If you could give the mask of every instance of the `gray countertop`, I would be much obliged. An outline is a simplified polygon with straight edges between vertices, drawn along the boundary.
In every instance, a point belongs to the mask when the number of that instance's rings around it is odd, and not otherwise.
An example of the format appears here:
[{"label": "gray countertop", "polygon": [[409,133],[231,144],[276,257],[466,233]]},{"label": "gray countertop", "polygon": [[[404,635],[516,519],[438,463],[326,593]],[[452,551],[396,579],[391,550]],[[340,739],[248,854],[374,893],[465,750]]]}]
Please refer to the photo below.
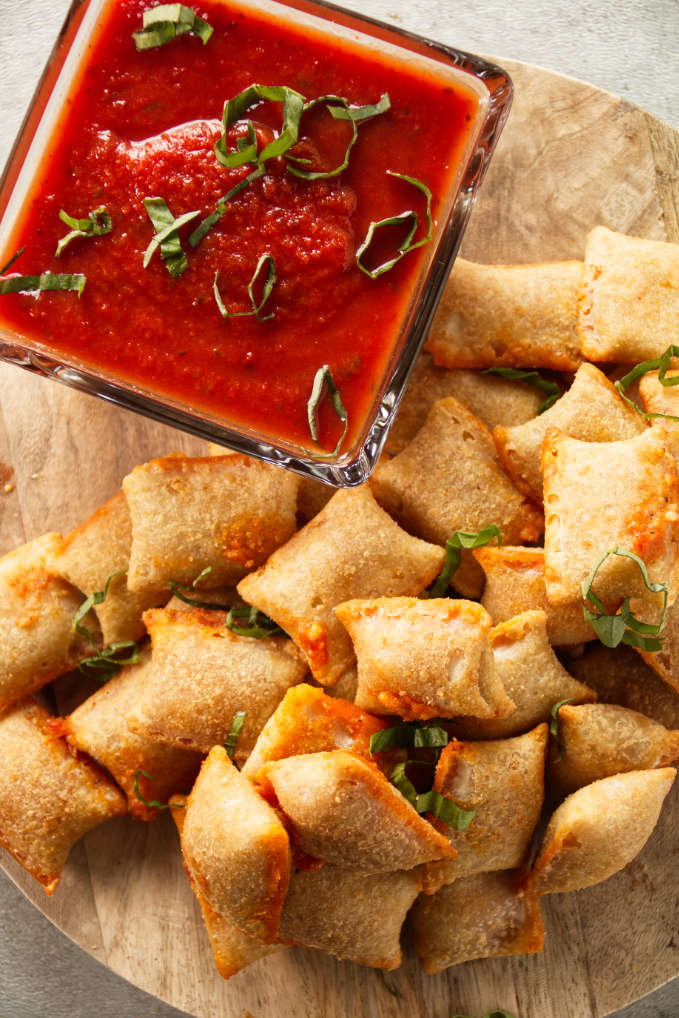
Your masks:
[{"label": "gray countertop", "polygon": [[[679,0],[597,0],[572,0],[567,4],[554,0],[466,0],[432,0],[408,4],[400,0],[353,0],[354,7],[463,49],[526,61],[577,77],[627,98],[679,128]],[[0,1018],[151,1018],[183,1018],[180,1012],[156,1001],[106,970],[63,936],[29,903],[4,874],[0,872]],[[0,0],[0,164],[5,160],[69,3],[64,0]],[[617,1014],[615,1018],[675,1018],[679,1013],[679,984],[673,983]]]}]

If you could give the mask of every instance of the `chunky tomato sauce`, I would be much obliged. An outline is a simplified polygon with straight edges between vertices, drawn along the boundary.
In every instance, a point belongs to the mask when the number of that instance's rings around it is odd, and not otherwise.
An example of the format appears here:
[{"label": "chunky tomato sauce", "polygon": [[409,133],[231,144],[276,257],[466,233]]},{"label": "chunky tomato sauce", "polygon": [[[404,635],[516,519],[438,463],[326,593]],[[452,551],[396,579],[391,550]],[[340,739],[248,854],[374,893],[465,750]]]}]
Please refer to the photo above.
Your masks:
[{"label": "chunky tomato sauce", "polygon": [[[345,450],[355,442],[391,354],[415,281],[428,254],[426,245],[407,255],[390,271],[373,280],[359,270],[354,257],[370,223],[410,208],[420,215],[419,237],[425,234],[424,194],[386,170],[418,178],[432,190],[434,220],[475,124],[479,99],[474,92],[350,49],[346,42],[320,44],[301,28],[223,3],[203,3],[195,10],[215,28],[207,45],[188,33],[159,48],[138,52],[131,37],[148,5],[138,0],[117,0],[99,24],[83,75],[41,164],[38,184],[24,208],[5,260],[22,244],[26,249],[11,272],[84,273],[88,280],[80,300],[74,292],[5,295],[0,298],[0,322],[74,364],[220,419],[226,426],[247,427],[270,439],[313,449],[306,407],[318,368],[328,363],[350,420]],[[293,178],[281,157],[266,162],[266,173],[232,199],[223,218],[193,250],[187,239],[196,225],[254,166],[225,169],[214,156],[224,102],[254,83],[290,86],[308,98],[337,93],[354,105],[376,103],[385,91],[392,101],[389,112],[360,124],[348,168],[340,176],[310,181]],[[175,217],[196,210],[201,215],[179,231],[189,269],[173,279],[157,250],[146,269],[141,257],[155,233],[142,199],[161,196]],[[296,153],[325,168],[336,165],[351,130],[319,107],[305,116]],[[263,312],[272,318],[222,317],[212,292],[216,272],[223,304],[233,313],[251,310],[247,289],[261,254],[273,257],[277,279]],[[58,219],[60,209],[80,219],[104,205],[114,226],[106,235],[74,239],[57,259],[56,246],[69,229]],[[243,115],[254,122],[261,147],[281,129],[281,104],[263,103]],[[343,429],[327,397],[320,406],[319,441],[332,450]],[[391,254],[403,236],[397,229],[383,240]],[[235,123],[227,135],[232,149],[245,126]]]}]

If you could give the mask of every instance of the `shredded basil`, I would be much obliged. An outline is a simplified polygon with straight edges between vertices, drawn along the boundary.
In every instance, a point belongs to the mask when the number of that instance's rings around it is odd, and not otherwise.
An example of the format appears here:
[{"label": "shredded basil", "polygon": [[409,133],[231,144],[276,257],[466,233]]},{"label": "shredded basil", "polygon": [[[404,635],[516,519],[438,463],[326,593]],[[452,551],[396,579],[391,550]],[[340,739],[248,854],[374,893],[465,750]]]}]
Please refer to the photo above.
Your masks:
[{"label": "shredded basil", "polygon": [[509,379],[522,381],[536,389],[546,393],[546,398],[537,410],[537,415],[542,414],[554,404],[561,396],[561,388],[555,383],[543,378],[537,371],[515,369],[508,367],[493,367],[484,371],[485,374],[490,374]]},{"label": "shredded basil", "polygon": [[181,808],[185,808],[186,803],[175,803],[171,807],[169,803],[163,803],[157,800],[147,800],[142,794],[139,787],[139,774],[151,781],[155,780],[149,772],[140,768],[134,771],[134,791],[135,795],[144,805],[158,809]]},{"label": "shredded basil", "polygon": [[[228,610],[225,622],[226,627],[239,636],[244,636],[256,639],[263,639],[273,636],[288,636],[285,632],[269,617],[252,606],[246,607],[232,607]],[[241,624],[240,620],[246,620],[245,624]]]},{"label": "shredded basil", "polygon": [[[222,300],[218,287],[219,272],[216,272],[213,284],[213,294],[222,317],[227,318],[254,316],[258,321],[263,322],[274,318],[274,312],[267,315],[260,314],[270,296],[277,279],[275,264],[273,257],[266,253],[261,255],[248,285],[248,294],[252,310],[245,312],[229,312]],[[263,288],[261,300],[257,301],[254,292],[255,286],[265,265],[266,267],[266,277]]]},{"label": "shredded basil", "polygon": [[358,124],[363,121],[379,115],[387,111],[390,107],[389,95],[385,92],[376,104],[357,107],[351,107],[347,99],[337,95],[324,95],[306,102],[303,107],[303,113],[321,104],[326,105],[330,114],[334,119],[348,121],[351,125],[352,131],[342,161],[333,169],[326,171],[313,171],[302,168],[302,164],[310,161],[287,153],[288,169],[291,174],[300,178],[309,180],[332,177],[341,173],[348,165],[351,151],[358,137]]},{"label": "shredded basil", "polygon": [[645,419],[666,419],[679,422],[679,417],[667,414],[650,412],[645,412],[632,400],[625,395],[625,390],[645,374],[652,371],[658,370],[658,380],[663,387],[671,387],[679,385],[679,375],[667,379],[666,374],[671,365],[671,359],[679,356],[679,345],[669,345],[660,357],[642,362],[636,366],[621,379],[615,382],[615,386],[626,403]]},{"label": "shredded basil", "polygon": [[448,744],[449,738],[448,734],[443,728],[434,724],[407,723],[384,729],[373,734],[370,740],[370,752],[371,756],[392,748],[441,748]]},{"label": "shredded basil", "polygon": [[396,765],[390,777],[391,781],[419,814],[430,813],[455,830],[464,830],[468,828],[474,818],[476,810],[465,810],[451,799],[442,795],[433,789],[418,794],[413,784],[407,776],[406,769],[410,764],[426,764],[425,761],[410,760]]},{"label": "shredded basil", "polygon": [[71,231],[59,240],[55,254],[58,258],[67,245],[73,240],[79,237],[86,237],[101,236],[112,231],[112,218],[104,206],[101,206],[89,212],[87,218],[75,218],[71,216],[62,209],[59,213],[59,218],[67,225],[71,227]]},{"label": "shredded basil", "polygon": [[461,550],[477,548],[488,545],[493,538],[497,538],[498,545],[502,545],[502,535],[497,525],[490,525],[477,532],[470,532],[456,531],[445,543],[445,560],[441,572],[430,588],[426,596],[430,598],[439,598],[445,596],[453,576],[459,567],[461,560]]},{"label": "shredded basil", "polygon": [[247,187],[251,183],[265,174],[264,166],[257,166],[254,170],[225,194],[218,202],[214,211],[202,221],[189,237],[189,244],[195,248],[210,230],[226,213],[228,202]]},{"label": "shredded basil", "polygon": [[162,197],[143,198],[143,203],[156,232],[144,253],[143,260],[143,267],[147,268],[156,249],[160,247],[161,256],[171,276],[175,278],[182,274],[188,266],[188,262],[181,246],[178,229],[186,223],[194,219],[199,215],[199,211],[189,212],[175,218]]},{"label": "shredded basil", "polygon": [[[78,670],[92,676],[104,683],[117,674],[124,665],[137,663],[139,659],[138,645],[133,641],[122,641],[110,644],[94,655],[81,659],[77,665]],[[96,641],[91,632],[81,622],[94,606],[103,603],[108,595],[110,585],[115,578],[126,573],[122,569],[109,575],[103,590],[94,592],[85,599],[76,612],[71,624],[73,629],[96,648]]]},{"label": "shredded basil", "polygon": [[8,270],[14,263],[23,253],[25,249],[25,246],[22,246],[9,260],[0,270],[0,276],[5,275]]},{"label": "shredded basil", "polygon": [[[228,168],[236,167],[248,162],[264,163],[270,158],[280,156],[297,142],[300,122],[304,104],[304,96],[287,86],[268,86],[254,83],[226,102],[222,117],[223,133],[215,144],[215,155],[220,164]],[[261,101],[283,102],[283,126],[279,135],[258,153],[255,139],[242,149],[227,150],[226,132],[231,125],[242,117],[243,113]],[[248,135],[254,137],[254,129],[248,120]]]},{"label": "shredded basil", "polygon": [[[668,608],[668,599],[669,593],[667,584],[650,582],[646,566],[640,557],[626,549],[615,546],[602,554],[595,564],[589,575],[582,585],[584,619],[592,625],[600,641],[609,648],[614,648],[622,643],[650,652],[662,650],[662,639],[659,638],[665,624]],[[650,593],[663,593],[663,605],[661,619],[658,624],[645,623],[636,618],[630,607],[630,597],[625,598],[622,606],[616,614],[608,614],[604,605],[592,589],[597,572],[605,560],[612,555],[628,558],[637,564],[646,587]]]},{"label": "shredded basil", "polygon": [[556,702],[551,709],[551,719],[549,725],[549,734],[554,740],[558,751],[556,760],[561,762],[564,752],[564,748],[560,733],[558,718],[559,709],[566,704],[572,703],[574,697],[562,699]]},{"label": "shredded basil", "polygon": [[142,18],[143,28],[132,33],[136,48],[141,51],[161,46],[182,34],[191,33],[199,37],[205,45],[213,33],[213,28],[190,8],[181,4],[163,4],[144,10]]},{"label": "shredded basil", "polygon": [[36,291],[75,291],[80,298],[86,284],[86,276],[82,274],[61,274],[43,273],[38,275],[12,276],[0,279],[0,295],[12,293],[24,293]]},{"label": "shredded basil", "polygon": [[317,371],[313,381],[312,390],[307,405],[307,416],[310,433],[313,441],[320,445],[318,430],[318,407],[324,395],[326,388],[330,394],[335,412],[344,426],[342,433],[333,451],[327,455],[328,459],[337,456],[346,436],[348,429],[348,414],[342,402],[340,394],[328,365],[324,365]]},{"label": "shredded basil", "polygon": [[239,736],[244,724],[246,712],[242,710],[238,710],[234,715],[231,727],[229,733],[225,742],[224,747],[230,759],[233,759]]},{"label": "shredded basil", "polygon": [[[382,220],[370,222],[365,238],[357,249],[355,257],[357,266],[373,280],[393,268],[405,255],[429,242],[433,232],[433,222],[431,212],[432,195],[428,186],[416,178],[388,170],[387,174],[410,183],[421,191],[426,196],[426,207],[427,229],[426,235],[418,241],[413,242],[419,223],[419,215],[411,209]],[[383,227],[402,224],[411,223],[404,239],[398,247],[397,254],[372,270],[362,263],[363,257],[370,247],[377,231]]]}]

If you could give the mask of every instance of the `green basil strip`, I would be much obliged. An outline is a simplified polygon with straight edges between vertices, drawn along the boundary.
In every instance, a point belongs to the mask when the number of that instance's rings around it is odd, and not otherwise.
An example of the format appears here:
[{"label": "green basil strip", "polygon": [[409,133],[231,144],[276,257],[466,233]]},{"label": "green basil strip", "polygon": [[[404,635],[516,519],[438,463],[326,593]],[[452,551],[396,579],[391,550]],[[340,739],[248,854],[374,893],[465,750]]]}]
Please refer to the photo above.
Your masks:
[{"label": "green basil strip", "polygon": [[[77,663],[78,670],[85,674],[91,675],[104,683],[118,673],[123,666],[137,663],[139,659],[139,650],[137,644],[133,641],[124,641],[110,644],[97,654],[83,659]],[[122,654],[126,656],[118,656]]]},{"label": "green basil strip", "polygon": [[141,51],[161,46],[178,36],[189,32],[199,37],[205,45],[213,33],[213,28],[190,8],[182,4],[158,5],[143,12],[143,28],[132,33],[136,48]]},{"label": "green basil strip", "polygon": [[105,582],[103,590],[94,592],[86,598],[75,613],[71,625],[72,629],[91,643],[96,646],[95,641],[89,630],[81,624],[83,620],[94,606],[103,603],[108,595],[109,589],[113,580],[120,576],[125,575],[125,570],[118,570],[109,575]]},{"label": "green basil strip", "polygon": [[390,98],[388,93],[384,93],[380,98],[377,103],[368,105],[358,106],[349,106],[345,98],[341,100],[342,106],[329,108],[329,111],[334,119],[349,120],[356,122],[361,122],[387,112],[391,107]]},{"label": "green basil strip", "polygon": [[[303,169],[301,164],[309,163],[308,159],[287,155],[287,169],[293,175],[299,178],[309,180],[332,177],[341,173],[348,165],[351,151],[358,137],[358,130],[357,121],[350,117],[345,118],[351,123],[352,132],[342,160],[334,169],[327,171],[314,171]],[[333,95],[324,95],[305,103],[303,109],[303,113],[319,104],[327,104],[330,114],[335,116],[333,110],[340,109],[349,109],[347,100],[339,96]]]},{"label": "green basil strip", "polygon": [[[592,625],[600,641],[607,647],[614,648],[623,643],[652,653],[662,649],[662,639],[659,638],[665,624],[668,609],[668,584],[650,582],[645,564],[639,556],[623,548],[615,546],[601,555],[582,586],[584,618]],[[618,613],[611,615],[607,613],[604,605],[592,588],[597,573],[602,564],[611,554],[630,559],[638,565],[645,585],[650,593],[663,593],[663,606],[660,623],[656,624],[645,623],[636,618],[630,607],[630,597],[626,598]]]},{"label": "green basil strip", "polygon": [[381,969],[377,969],[377,974],[387,991],[393,996],[400,999],[403,997],[401,993],[395,984],[393,975],[389,974],[389,979],[386,972]]},{"label": "green basil strip", "polygon": [[393,748],[441,748],[447,745],[449,740],[448,734],[444,729],[436,725],[404,724],[384,729],[372,735],[370,741],[370,755]]},{"label": "green basil strip", "polygon": [[541,377],[537,371],[523,370],[506,367],[492,367],[482,373],[491,374],[508,379],[523,381],[527,384],[545,393],[547,397],[537,410],[537,415],[542,414],[554,404],[561,396],[561,389],[557,384]]},{"label": "green basil strip", "polygon": [[135,795],[144,805],[158,809],[181,808],[185,807],[184,803],[171,807],[169,803],[163,803],[157,800],[147,800],[141,793],[139,786],[139,774],[151,781],[155,780],[149,772],[140,768],[134,771],[134,791]]},{"label": "green basil strip", "polygon": [[246,715],[245,711],[239,709],[234,715],[231,727],[229,733],[225,742],[224,747],[230,759],[233,759],[239,735],[243,727]]},{"label": "green basil strip", "polygon": [[15,293],[24,293],[36,291],[75,291],[80,298],[86,284],[86,276],[82,274],[61,274],[43,273],[39,275],[11,276],[7,278],[0,279],[0,295]]},{"label": "green basil strip", "polygon": [[[270,296],[277,279],[275,262],[272,256],[266,253],[261,255],[248,286],[248,294],[252,310],[245,312],[229,312],[225,306],[218,289],[218,282],[219,272],[215,273],[213,288],[214,297],[222,317],[229,318],[254,316],[258,321],[263,322],[274,318],[274,312],[267,315],[260,314]],[[257,302],[254,292],[254,287],[265,265],[267,274],[265,279],[261,301]]]},{"label": "green basil strip", "polygon": [[[285,632],[271,619],[263,613],[258,611],[253,605],[249,607],[233,607],[228,610],[225,625],[231,631],[238,635],[258,639],[264,639],[274,636],[288,636]],[[246,620],[245,624],[241,624],[240,620]]]},{"label": "green basil strip", "polygon": [[334,409],[340,421],[344,423],[344,428],[335,448],[331,453],[327,454],[329,458],[337,455],[345,439],[348,429],[348,414],[341,400],[339,391],[334,382],[329,366],[324,364],[316,373],[307,405],[307,416],[310,433],[315,443],[320,444],[318,434],[318,407],[323,397],[326,386],[332,399]]},{"label": "green basil strip", "polygon": [[25,250],[25,246],[22,246],[9,260],[0,270],[0,276],[5,275],[8,270],[23,253]]},{"label": "green basil strip", "polygon": [[[387,169],[388,175],[404,180],[422,191],[426,198],[427,234],[418,241],[413,242],[419,223],[419,217],[417,213],[411,210],[407,210],[394,216],[375,222],[370,222],[365,238],[355,253],[356,264],[365,274],[374,279],[393,268],[405,255],[429,242],[433,232],[433,222],[431,212],[431,205],[432,197],[430,189],[420,180]],[[362,258],[372,243],[376,232],[382,227],[406,223],[411,222],[406,236],[398,248],[395,256],[373,269],[368,269],[362,262]]]},{"label": "green basil strip", "polygon": [[461,807],[453,800],[433,790],[417,795],[416,808],[419,814],[430,813],[455,830],[464,830],[468,828],[474,818],[476,809],[466,810]]},{"label": "green basil strip", "polygon": [[407,776],[406,771],[409,761],[398,764],[394,767],[390,776],[390,781],[401,793],[414,808],[416,808],[417,798],[417,793],[414,786]]},{"label": "green basil strip", "polygon": [[86,237],[101,236],[112,231],[112,219],[105,207],[101,206],[89,213],[87,218],[81,219],[72,217],[62,209],[59,213],[59,218],[67,225],[71,227],[71,231],[59,240],[54,256],[59,257],[67,245],[73,240],[79,237]]},{"label": "green basil strip", "polygon": [[551,719],[549,725],[549,733],[554,740],[558,750],[557,757],[557,762],[562,760],[564,752],[564,747],[560,735],[558,719],[558,713],[561,707],[569,703],[573,702],[574,697],[562,699],[556,702],[551,709]]},{"label": "green basil strip", "polygon": [[264,166],[257,166],[252,172],[227,192],[218,202],[214,211],[202,221],[189,237],[189,244],[195,248],[210,230],[226,214],[228,202],[247,187],[251,183],[265,174]]},{"label": "green basil strip", "polygon": [[621,379],[615,382],[615,387],[626,403],[645,419],[666,419],[679,422],[679,416],[660,413],[646,412],[639,407],[636,403],[624,394],[626,389],[648,372],[658,370],[658,381],[665,387],[679,386],[679,375],[667,379],[666,374],[671,365],[671,359],[679,356],[679,345],[669,345],[660,357],[642,362],[637,365]]},{"label": "green basil strip", "polygon": [[497,525],[489,525],[477,533],[457,531],[446,541],[444,565],[439,575],[427,593],[427,597],[432,598],[444,597],[450,585],[452,577],[459,567],[461,560],[461,549],[470,549],[482,547],[488,545],[493,538],[497,538],[498,545],[502,545],[502,535]]},{"label": "green basil strip", "polygon": [[159,246],[162,258],[171,276],[175,278],[182,274],[188,266],[187,260],[182,248],[178,232],[181,226],[197,217],[201,213],[197,211],[186,213],[175,219],[162,197],[144,198],[143,203],[156,232],[145,251],[143,259],[143,267],[147,268],[154,253]]},{"label": "green basil strip", "polygon": [[[226,102],[222,115],[223,133],[214,146],[216,158],[221,165],[231,169],[248,161],[263,163],[268,159],[281,155],[297,142],[300,122],[304,106],[304,96],[286,86],[270,86],[253,84]],[[251,159],[244,159],[242,150],[231,151],[227,149],[226,132],[231,125],[242,117],[243,113],[261,101],[283,102],[283,126],[278,136],[257,154],[256,147]]]}]

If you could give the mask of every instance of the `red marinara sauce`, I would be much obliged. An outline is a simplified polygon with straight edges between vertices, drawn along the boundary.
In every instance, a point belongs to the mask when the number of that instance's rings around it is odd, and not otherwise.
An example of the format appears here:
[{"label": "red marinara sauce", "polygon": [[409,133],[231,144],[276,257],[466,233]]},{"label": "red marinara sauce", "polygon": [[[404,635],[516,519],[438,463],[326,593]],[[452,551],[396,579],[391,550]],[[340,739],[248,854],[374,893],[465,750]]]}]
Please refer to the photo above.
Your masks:
[{"label": "red marinara sauce", "polygon": [[[194,10],[215,29],[207,44],[187,33],[158,48],[137,52],[132,37],[148,4],[135,0],[116,0],[99,21],[82,72],[43,157],[37,183],[22,210],[5,261],[22,245],[26,249],[12,270],[23,274],[82,273],[88,279],[83,293],[50,292],[4,295],[0,300],[0,323],[69,363],[220,419],[227,426],[252,429],[267,440],[312,448],[306,406],[318,368],[327,363],[350,419],[345,450],[356,442],[386,367],[426,254],[426,245],[408,254],[389,271],[373,279],[358,269],[355,255],[371,223],[410,208],[419,214],[418,240],[426,231],[424,193],[386,171],[418,178],[431,189],[434,221],[468,144],[480,100],[473,89],[424,75],[417,68],[355,50],[344,40],[320,41],[301,26],[222,2],[203,2]],[[214,156],[225,101],[254,83],[289,86],[309,98],[339,94],[352,105],[374,104],[388,92],[389,111],[359,125],[348,168],[338,176],[306,181],[289,174],[284,157],[267,160],[264,174],[229,201],[226,213],[194,249],[187,240],[193,229],[254,166],[224,168]],[[197,210],[200,216],[179,231],[189,268],[172,278],[157,249],[146,269],[142,257],[155,232],[142,201],[149,197],[162,197],[175,217]],[[313,167],[330,168],[339,163],[351,129],[320,106],[303,118],[296,154],[313,159]],[[223,318],[212,292],[216,274],[223,304],[231,313],[251,310],[247,287],[262,254],[273,258],[277,279],[261,315]],[[113,221],[110,234],[73,240],[57,259],[56,246],[69,229],[59,218],[60,209],[79,219],[103,205]],[[242,115],[256,126],[260,147],[281,131],[281,104],[262,103]],[[319,437],[324,449],[332,449],[343,430],[328,398],[320,406]],[[405,232],[396,227],[382,242],[392,255]],[[234,124],[226,137],[232,150],[245,124]],[[263,271],[254,287],[260,297]]]}]

